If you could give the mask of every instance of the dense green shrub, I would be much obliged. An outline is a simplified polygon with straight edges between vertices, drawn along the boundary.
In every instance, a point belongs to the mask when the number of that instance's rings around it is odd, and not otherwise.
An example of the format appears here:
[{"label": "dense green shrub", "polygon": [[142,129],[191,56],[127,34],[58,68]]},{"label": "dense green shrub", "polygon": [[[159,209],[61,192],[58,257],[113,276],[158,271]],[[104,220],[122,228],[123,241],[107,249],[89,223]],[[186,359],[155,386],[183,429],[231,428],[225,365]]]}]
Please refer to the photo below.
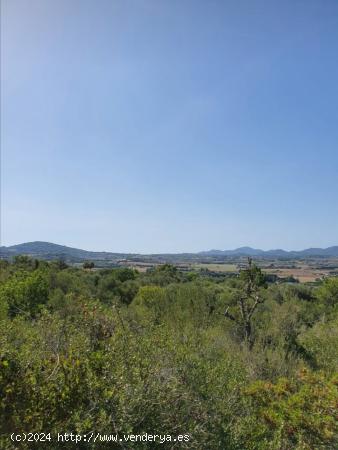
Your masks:
[{"label": "dense green shrub", "polygon": [[[337,280],[327,281],[318,288],[299,286],[273,285],[267,288],[257,271],[261,300],[252,318],[252,342],[248,343],[241,331],[240,314],[234,322],[225,316],[228,307],[237,314],[236,305],[247,282],[246,278],[216,281],[204,276],[185,274],[168,265],[141,275],[130,269],[89,270],[77,269],[51,263],[35,263],[26,258],[1,266],[0,299],[0,432],[4,436],[1,449],[15,449],[8,437],[11,432],[75,432],[84,434],[92,430],[104,433],[132,433],[191,434],[191,440],[181,444],[181,448],[245,450],[333,449],[337,447],[337,341]],[[130,443],[123,448],[173,448],[173,444]],[[122,448],[113,444],[95,443],[78,445],[74,443],[63,448]],[[59,449],[60,445],[47,442],[34,448]],[[20,448],[31,450],[31,445],[21,443]]]}]

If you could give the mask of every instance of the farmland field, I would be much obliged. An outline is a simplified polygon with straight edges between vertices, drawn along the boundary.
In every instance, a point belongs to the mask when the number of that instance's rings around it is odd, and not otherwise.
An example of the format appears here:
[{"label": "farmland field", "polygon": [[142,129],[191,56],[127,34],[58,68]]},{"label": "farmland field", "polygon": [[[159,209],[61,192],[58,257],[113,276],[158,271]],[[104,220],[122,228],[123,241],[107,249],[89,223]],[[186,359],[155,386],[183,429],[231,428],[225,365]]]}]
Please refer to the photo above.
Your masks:
[{"label": "farmland field", "polygon": [[238,271],[237,265],[233,264],[223,263],[225,264],[209,263],[211,264],[202,263],[198,263],[196,264],[192,264],[191,267],[194,270],[204,270],[206,269],[210,271],[218,272],[222,273],[223,272],[229,273],[227,272],[232,272],[234,273]]},{"label": "farmland field", "polygon": [[[321,259],[297,260],[281,260],[275,259],[271,260],[265,259],[256,260],[257,265],[261,268],[264,273],[277,276],[280,279],[288,279],[292,277],[302,283],[312,283],[328,277],[338,276],[338,260],[334,258],[325,260]],[[192,261],[186,260],[182,261],[177,256],[173,262],[179,270],[186,271],[201,272],[205,271],[227,275],[238,274],[246,262],[246,258],[234,258],[229,261],[216,261],[212,262]],[[154,259],[150,260],[145,256],[143,261],[124,260],[118,263],[119,266],[133,268],[141,272],[145,272],[150,269],[154,269],[159,266],[171,261],[170,257],[167,261],[158,260]]]}]

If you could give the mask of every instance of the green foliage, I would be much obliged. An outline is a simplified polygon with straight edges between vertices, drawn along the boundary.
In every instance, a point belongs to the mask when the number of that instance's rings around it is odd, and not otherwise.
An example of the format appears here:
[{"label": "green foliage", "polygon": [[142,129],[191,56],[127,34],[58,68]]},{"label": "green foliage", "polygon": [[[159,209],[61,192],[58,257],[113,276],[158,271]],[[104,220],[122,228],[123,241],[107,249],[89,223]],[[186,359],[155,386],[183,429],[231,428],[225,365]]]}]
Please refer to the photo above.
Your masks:
[{"label": "green foliage", "polygon": [[253,265],[252,260],[250,257],[248,260],[248,267],[240,271],[240,279],[247,287],[248,288],[249,286],[264,287],[266,284],[266,278],[264,274],[260,268],[254,264]]},{"label": "green foliage", "polygon": [[48,299],[48,286],[45,273],[38,270],[31,272],[18,272],[12,277],[7,280],[0,288],[0,304],[8,304],[9,314],[13,316],[20,313],[26,313],[34,316],[39,310],[40,306],[46,303]]},{"label": "green foliage", "polygon": [[259,435],[261,444],[256,448],[267,449],[308,449],[319,448],[334,449],[338,443],[337,436],[337,416],[338,382],[337,378],[328,378],[320,373],[313,374],[305,369],[298,375],[297,380],[281,379],[274,384],[267,382],[257,381],[244,390],[245,395],[251,398],[250,408],[254,413],[257,426],[252,439]]},{"label": "green foliage", "polygon": [[326,306],[332,309],[337,308],[338,304],[338,278],[330,278],[325,280],[324,284],[318,289],[317,295],[321,302]]},{"label": "green foliage", "polygon": [[164,264],[159,266],[155,269],[152,269],[147,272],[147,276],[145,280],[146,284],[155,284],[161,286],[166,286],[166,285],[180,281],[182,277],[176,267],[169,264]]},{"label": "green foliage", "polygon": [[29,270],[37,269],[39,265],[39,260],[33,259],[28,256],[23,255],[19,255],[14,257],[14,265],[18,268]]},{"label": "green foliage", "polygon": [[[319,287],[271,285],[267,288],[261,272],[254,265],[243,271],[238,279],[217,279],[182,273],[172,266],[164,265],[142,274],[127,268],[99,270],[81,270],[54,263],[37,263],[28,259],[19,259],[10,264],[1,264],[0,294],[0,433],[7,436],[12,432],[71,432],[134,433],[191,434],[191,441],[183,443],[181,448],[243,450],[333,449],[337,447],[337,385],[338,349],[337,280],[327,280]],[[241,321],[240,298],[249,312],[256,305],[250,317],[250,346],[245,338],[245,321]],[[93,443],[80,448],[104,449],[113,448],[111,444]],[[39,450],[61,448],[55,443],[40,443]],[[151,448],[174,448],[170,445],[152,443]],[[134,448],[147,449],[150,443],[138,443]],[[9,440],[2,445],[6,449],[13,448]],[[32,450],[28,444],[22,443],[20,449]],[[74,450],[81,447],[74,443],[66,447]],[[237,320],[230,320],[224,313],[224,309]]]},{"label": "green foliage", "polygon": [[331,372],[338,372],[338,314],[330,320],[323,319],[314,324],[314,326],[304,331],[299,337],[299,341],[310,354],[315,362],[315,366],[318,368],[324,369]]}]

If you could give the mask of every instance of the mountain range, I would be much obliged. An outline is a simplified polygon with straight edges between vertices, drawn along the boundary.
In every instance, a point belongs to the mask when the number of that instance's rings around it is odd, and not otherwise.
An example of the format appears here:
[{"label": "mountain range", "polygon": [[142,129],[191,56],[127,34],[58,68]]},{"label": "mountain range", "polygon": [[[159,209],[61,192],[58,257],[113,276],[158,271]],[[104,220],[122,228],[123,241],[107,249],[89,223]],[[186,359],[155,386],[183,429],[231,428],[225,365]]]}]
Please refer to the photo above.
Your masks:
[{"label": "mountain range", "polygon": [[[6,246],[0,247],[0,258],[10,258],[17,255],[27,255],[38,258],[47,259],[53,259],[60,258],[73,261],[96,260],[106,260],[112,261],[129,257],[156,256],[154,255],[144,255],[123,253],[101,252],[88,251],[47,242],[35,241],[6,247]],[[266,251],[249,247],[242,247],[232,250],[213,250],[203,251],[198,253],[184,254],[186,258],[189,254],[193,257],[203,258],[242,257],[249,256],[261,258],[296,258],[319,257],[338,257],[338,245],[326,248],[311,248],[300,251],[287,251],[280,249],[270,250]]]},{"label": "mountain range", "polygon": [[211,256],[241,256],[264,257],[280,257],[291,258],[296,257],[302,258],[314,256],[315,257],[338,257],[338,246],[333,246],[326,248],[309,248],[304,250],[298,251],[288,251],[281,249],[277,249],[269,250],[265,251],[260,249],[256,249],[249,247],[242,247],[232,250],[214,250],[204,251],[199,253],[200,255]]},{"label": "mountain range", "polygon": [[36,241],[6,247],[4,246],[0,247],[0,258],[8,258],[19,255],[27,255],[38,258],[47,259],[62,259],[75,261],[94,260],[115,260],[128,256],[126,255],[118,253],[88,251],[48,242]]}]

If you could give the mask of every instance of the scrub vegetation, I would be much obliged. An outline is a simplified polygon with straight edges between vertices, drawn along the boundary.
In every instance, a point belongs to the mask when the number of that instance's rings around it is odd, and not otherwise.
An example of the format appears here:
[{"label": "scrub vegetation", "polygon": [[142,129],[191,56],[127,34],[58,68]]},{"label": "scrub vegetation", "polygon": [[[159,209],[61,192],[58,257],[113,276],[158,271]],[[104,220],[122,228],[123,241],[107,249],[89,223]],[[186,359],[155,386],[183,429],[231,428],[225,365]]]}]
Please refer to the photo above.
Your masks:
[{"label": "scrub vegetation", "polygon": [[[0,261],[0,372],[2,449],[32,449],[26,442],[16,448],[9,438],[12,432],[62,432],[87,433],[94,430],[103,433],[158,433],[171,435],[188,434],[192,437],[188,442],[117,444],[108,443],[68,444],[67,448],[109,449],[114,448],[171,448],[253,450],[305,450],[337,448],[338,278],[329,278],[314,286],[269,283],[261,270],[251,261],[234,277],[214,277],[206,272],[181,272],[175,266],[164,264],[142,273],[127,268],[97,269],[88,261],[83,268],[68,267],[63,261],[46,262],[18,255],[12,262]],[[38,443],[38,449],[62,448],[55,443]]]}]

